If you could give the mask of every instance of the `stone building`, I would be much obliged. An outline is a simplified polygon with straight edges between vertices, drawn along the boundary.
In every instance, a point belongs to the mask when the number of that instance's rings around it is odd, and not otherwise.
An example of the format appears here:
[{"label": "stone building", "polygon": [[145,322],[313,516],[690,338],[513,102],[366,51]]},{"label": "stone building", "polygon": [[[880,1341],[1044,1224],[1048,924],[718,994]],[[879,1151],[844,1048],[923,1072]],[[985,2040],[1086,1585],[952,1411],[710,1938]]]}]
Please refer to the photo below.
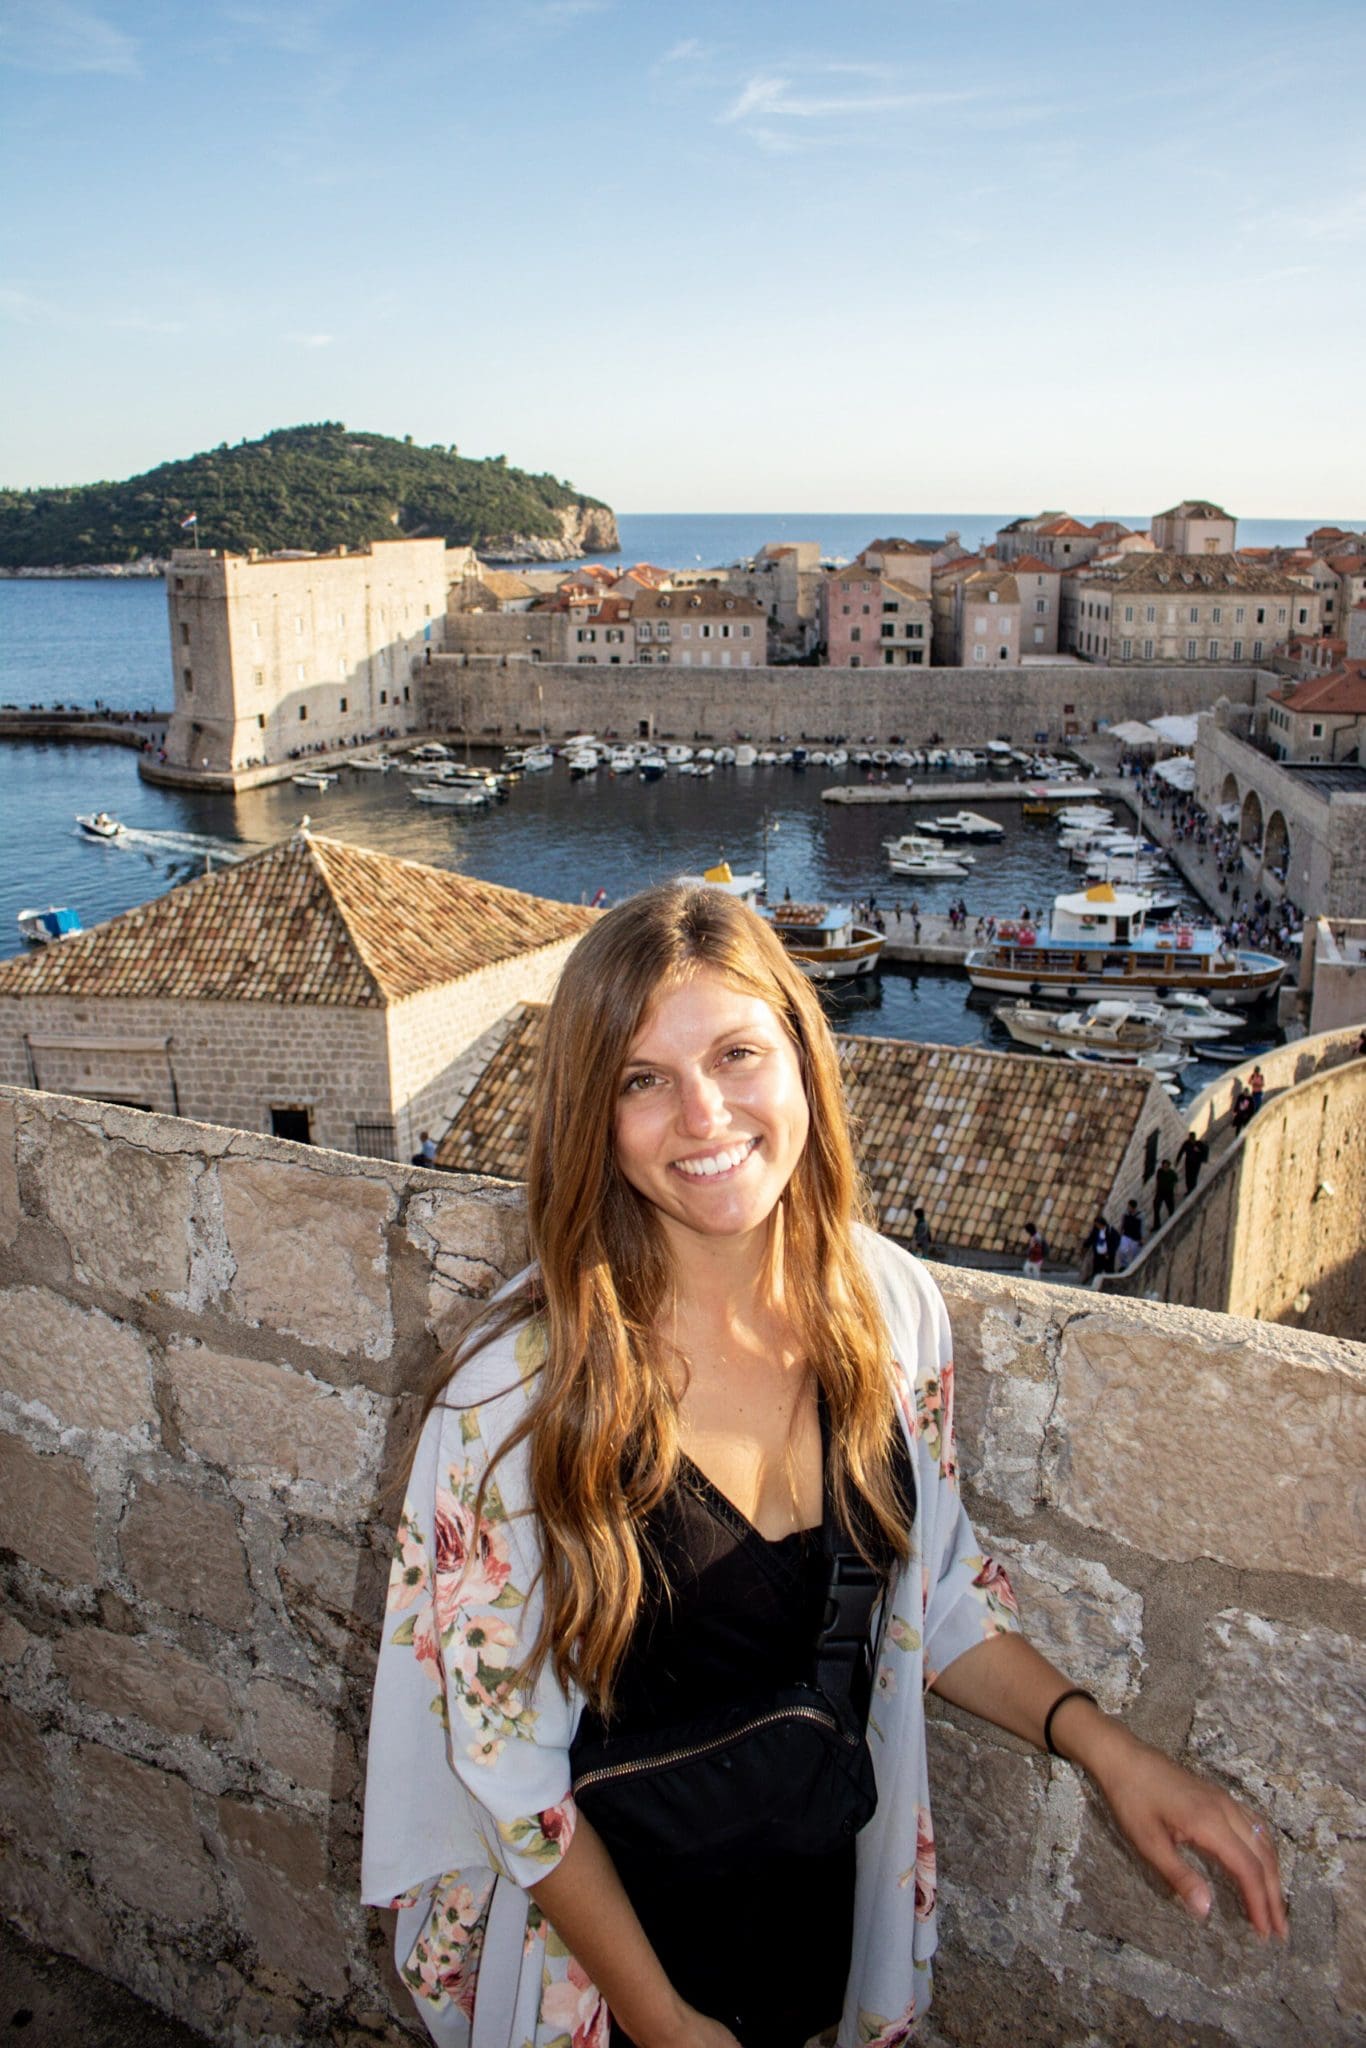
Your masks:
[{"label": "stone building", "polygon": [[572,597],[568,601],[568,634],[569,658],[577,664],[619,665],[636,659],[633,619],[633,598],[609,594],[582,605]]},{"label": "stone building", "polygon": [[1366,662],[1344,662],[1329,672],[1307,678],[1290,688],[1272,693],[1267,704],[1267,739],[1275,759],[1295,763],[1361,763],[1366,735]]},{"label": "stone building", "polygon": [[948,646],[943,659],[949,664],[967,667],[1018,667],[1022,650],[1022,601],[1019,580],[1009,569],[987,566],[961,577],[954,577],[947,587],[952,592],[952,610]]},{"label": "stone building", "polygon": [[[1149,1207],[1153,1175],[1163,1153],[1174,1156],[1185,1128],[1164,1092],[1147,1073],[1089,1068],[1047,1058],[843,1035],[836,1041],[862,1165],[884,1232],[910,1241],[916,1204],[925,1207],[938,1252],[991,1265],[1022,1259],[1024,1224],[1038,1222],[1058,1266],[1080,1266],[1087,1234],[1100,1207],[1116,1222],[1130,1197]],[[544,1007],[529,1002],[496,1023],[469,1051],[450,1081],[460,1107],[439,1143],[438,1162],[451,1170],[519,1181],[523,1175],[533,1080],[544,1024]]]},{"label": "stone building", "polygon": [[1317,599],[1292,572],[1249,564],[1230,553],[1212,556],[1160,552],[1127,556],[1093,564],[1062,579],[1061,643],[1064,650],[1088,661],[1124,665],[1263,662],[1287,644],[1292,634],[1318,631]]},{"label": "stone building", "polygon": [[696,587],[673,590],[644,591],[631,602],[636,662],[690,667],[741,668],[763,667],[767,659],[768,620],[761,603],[722,588]]},{"label": "stone building", "polygon": [[1244,898],[1259,890],[1277,902],[1284,893],[1309,914],[1341,920],[1366,917],[1366,765],[1278,762],[1269,753],[1267,714],[1273,705],[1253,714],[1224,702],[1198,720],[1195,752],[1195,795],[1208,814],[1239,824]]},{"label": "stone building", "polygon": [[826,571],[819,589],[818,629],[826,666],[855,668],[928,666],[932,641],[932,606],[929,591],[929,566],[924,563],[922,583],[910,584],[860,559],[847,567]]},{"label": "stone building", "polygon": [[1151,525],[1151,539],[1156,550],[1177,554],[1219,556],[1233,553],[1236,547],[1236,520],[1213,502],[1187,500],[1153,517]]},{"label": "stone building", "polygon": [[412,674],[414,662],[440,646],[452,569],[462,572],[473,562],[468,550],[449,552],[439,539],[380,542],[326,554],[235,555],[215,550],[175,550],[166,573],[174,691],[165,751],[172,765],[220,772],[286,760],[304,751],[342,746],[386,730],[410,732],[423,724]]},{"label": "stone building", "polygon": [[0,964],[0,1082],[101,1099],[390,1159],[410,1157],[420,1128],[440,1123],[447,1110],[447,1076],[465,1048],[516,1000],[546,997],[593,912],[304,833],[254,858],[187,884],[67,941]]},{"label": "stone building", "polygon": [[1057,570],[1074,568],[1119,543],[1130,531],[1110,520],[1090,527],[1063,512],[1044,512],[1037,515],[1015,520],[999,531],[996,536],[995,555],[999,562],[1009,565],[1022,555],[1033,555]]},{"label": "stone building", "polygon": [[1021,659],[1041,659],[1058,654],[1061,619],[1061,571],[1038,556],[1026,553],[1013,559],[1011,566],[1017,587],[1020,613],[1019,640]]}]

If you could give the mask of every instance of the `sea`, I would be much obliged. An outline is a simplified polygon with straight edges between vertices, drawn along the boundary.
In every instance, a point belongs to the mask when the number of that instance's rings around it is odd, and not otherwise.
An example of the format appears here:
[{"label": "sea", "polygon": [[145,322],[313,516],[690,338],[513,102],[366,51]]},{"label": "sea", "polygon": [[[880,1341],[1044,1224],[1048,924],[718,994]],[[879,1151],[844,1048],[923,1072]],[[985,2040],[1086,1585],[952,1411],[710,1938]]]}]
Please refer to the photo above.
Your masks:
[{"label": "sea", "polygon": [[[234,795],[168,790],[141,782],[134,749],[58,742],[0,743],[0,956],[23,949],[15,918],[22,908],[67,905],[89,927],[201,874],[205,867],[276,842],[308,816],[314,828],[345,840],[562,900],[616,899],[647,883],[728,859],[735,871],[767,871],[770,893],[799,899],[900,901],[936,913],[962,897],[970,914],[1013,915],[1076,883],[1047,823],[1023,819],[1017,804],[974,804],[1006,827],[1002,843],[977,847],[969,879],[892,886],[881,840],[935,814],[934,778],[916,777],[923,805],[847,807],[822,803],[821,789],[850,771],[731,768],[703,781],[671,775],[656,784],[599,776],[572,782],[564,769],[522,779],[505,804],[472,815],[414,803],[408,777],[347,774],[325,795],[282,784]],[[166,710],[172,690],[164,587],[159,580],[0,580],[0,705]],[[969,540],[995,531],[1009,514],[767,515],[621,515],[622,558],[677,566],[742,559],[770,540],[815,538],[826,555],[852,555],[881,534],[938,538],[952,528]],[[988,1003],[973,995],[961,975],[887,967],[877,978],[827,995],[838,1028],[927,1042],[1003,1044]],[[90,842],[75,824],[76,813],[104,808],[127,827],[117,842]],[[1299,539],[1314,522],[1251,522],[1239,530],[1249,545]]]}]

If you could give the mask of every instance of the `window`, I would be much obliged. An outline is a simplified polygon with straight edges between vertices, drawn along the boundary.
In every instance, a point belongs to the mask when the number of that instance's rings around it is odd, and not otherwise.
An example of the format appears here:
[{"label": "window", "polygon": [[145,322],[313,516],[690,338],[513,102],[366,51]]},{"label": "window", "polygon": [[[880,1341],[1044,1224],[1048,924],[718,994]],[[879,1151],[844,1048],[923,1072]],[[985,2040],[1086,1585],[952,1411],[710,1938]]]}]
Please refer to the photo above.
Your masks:
[{"label": "window", "polygon": [[1148,605],[1145,609],[1145,622],[1149,624],[1155,623],[1156,617],[1156,608],[1152,605]]},{"label": "window", "polygon": [[397,1159],[396,1126],[393,1118],[377,1117],[367,1121],[357,1121],[354,1127],[355,1139],[353,1150],[358,1155],[393,1161]]},{"label": "window", "polygon": [[190,640],[189,626],[182,622],[180,626],[180,637],[182,645],[188,645]]},{"label": "window", "polygon": [[1134,618],[1134,609],[1132,605],[1124,607],[1124,623],[1132,623]]},{"label": "window", "polygon": [[1008,646],[1002,645],[998,651],[998,660],[1003,663],[1009,661],[1010,653]]},{"label": "window", "polygon": [[1320,722],[1314,722],[1311,726],[1311,737],[1317,739],[1323,738],[1324,733],[1324,725]]},{"label": "window", "polygon": [[298,715],[300,721],[307,721],[307,706],[300,705]]},{"label": "window", "polygon": [[1154,657],[1154,643],[1152,639],[1145,639],[1143,643],[1143,659],[1151,661]]},{"label": "window", "polygon": [[845,604],[842,608],[842,616],[849,616],[851,612],[851,607]]},{"label": "window", "polygon": [[1189,609],[1189,623],[1194,624],[1198,623],[1199,616],[1198,607],[1193,604]]},{"label": "window", "polygon": [[1145,1183],[1153,1178],[1158,1163],[1160,1142],[1160,1133],[1155,1130],[1148,1134],[1146,1139],[1143,1178]]},{"label": "window", "polygon": [[254,683],[257,688],[263,687],[265,679],[265,671],[257,668],[254,672]]},{"label": "window", "polygon": [[670,624],[666,621],[658,623],[657,630],[657,638],[660,640],[667,640],[670,636]]},{"label": "window", "polygon": [[1265,607],[1256,607],[1255,622],[1258,626],[1265,624],[1267,615]]},{"label": "window", "polygon": [[995,605],[998,601],[998,592],[994,590],[988,592],[988,602]]},{"label": "window", "polygon": [[1301,626],[1306,626],[1308,619],[1308,614],[1306,609],[1302,607],[1298,612],[1297,617],[1297,623]]},{"label": "window", "polygon": [[388,704],[388,695],[387,690],[380,690],[379,701],[382,706]]},{"label": "window", "polygon": [[1124,638],[1121,644],[1121,655],[1124,660],[1129,660],[1132,655],[1132,639]]},{"label": "window", "polygon": [[305,1107],[273,1107],[270,1111],[272,1137],[310,1144],[310,1111]]},{"label": "window", "polygon": [[339,707],[339,711],[340,715],[346,715],[348,708],[348,699],[344,696],[340,698]]},{"label": "window", "polygon": [[691,638],[692,632],[691,622],[684,622],[681,629],[683,638],[687,639]]},{"label": "window", "polygon": [[884,623],[881,627],[881,638],[890,640],[894,638],[896,630],[895,625],[890,623]]},{"label": "window", "polygon": [[905,628],[906,638],[924,638],[924,626],[922,622],[908,622]]},{"label": "window", "polygon": [[973,657],[974,661],[980,663],[985,661],[986,655],[985,646],[980,643],[975,643],[973,651]]},{"label": "window", "polygon": [[1187,639],[1186,644],[1186,659],[1192,661],[1196,659],[1197,655],[1197,641],[1193,639]]},{"label": "window", "polygon": [[258,729],[265,730],[266,720],[264,714],[257,714],[257,719]]},{"label": "window", "polygon": [[1263,653],[1263,643],[1260,639],[1253,642],[1252,657],[1254,661],[1262,659]]},{"label": "window", "polygon": [[1221,623],[1222,615],[1222,609],[1218,606],[1212,607],[1211,618],[1213,624],[1218,625]]},{"label": "window", "polygon": [[882,608],[883,614],[896,614],[899,610],[899,604],[895,601],[884,601]]},{"label": "window", "polygon": [[709,623],[702,623],[700,627],[700,638],[705,639],[711,637],[712,629]]},{"label": "window", "polygon": [[1208,644],[1208,658],[1216,661],[1219,657],[1219,644],[1218,640],[1212,638]]},{"label": "window", "polygon": [[752,637],[752,629],[750,625],[746,624],[741,628],[743,638],[748,639]]},{"label": "window", "polygon": [[[1282,606],[1277,608],[1277,623],[1282,624],[1286,623],[1287,615],[1286,607]],[[1303,620],[1303,613],[1301,617]]]},{"label": "window", "polygon": [[980,634],[985,633],[988,629],[988,624],[987,619],[983,616],[979,616],[974,619],[974,631]]},{"label": "window", "polygon": [[187,694],[193,692],[193,680],[192,671],[189,667],[182,670],[182,676],[183,686]]},{"label": "window", "polygon": [[851,629],[850,638],[852,642],[857,643],[861,641],[861,627],[855,627]]},{"label": "window", "polygon": [[1036,614],[1046,614],[1048,608],[1046,599],[1040,598],[1035,600],[1035,606]]},{"label": "window", "polygon": [[1243,656],[1243,642],[1239,639],[1235,639],[1232,644],[1231,657],[1233,661],[1237,662],[1242,660]]},{"label": "window", "polygon": [[1235,609],[1234,623],[1241,626],[1244,623],[1245,613],[1244,607],[1240,606]]}]

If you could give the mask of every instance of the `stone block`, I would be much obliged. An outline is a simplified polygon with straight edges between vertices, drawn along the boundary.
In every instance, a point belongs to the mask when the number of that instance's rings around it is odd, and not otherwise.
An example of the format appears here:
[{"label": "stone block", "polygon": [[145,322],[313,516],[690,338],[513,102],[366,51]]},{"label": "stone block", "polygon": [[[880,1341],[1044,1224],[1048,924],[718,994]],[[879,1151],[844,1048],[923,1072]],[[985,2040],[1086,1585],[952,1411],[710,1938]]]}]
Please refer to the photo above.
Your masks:
[{"label": "stone block", "polygon": [[90,1856],[95,1877],[130,1905],[182,1926],[201,1921],[213,1911],[218,1900],[212,1867],[194,1811],[191,1791],[182,1779],[98,1745],[83,1745],[75,1758],[75,1775],[80,1798],[75,1827],[76,1845]]},{"label": "stone block", "polygon": [[1338,1852],[1343,1869],[1335,1890],[1336,1950],[1337,1974],[1335,1992],[1338,2007],[1347,2017],[1361,2023],[1366,2034],[1366,1842],[1358,1840],[1340,1843]]},{"label": "stone block", "polygon": [[1214,1993],[1243,1996],[1250,1993],[1273,2004],[1293,1997],[1295,1961],[1281,1944],[1262,1943],[1243,1915],[1240,1896],[1211,1860],[1191,1856],[1209,1880],[1214,1902],[1208,1921],[1196,1921],[1162,1882],[1129,1849],[1095,1798],[1088,1797],[1070,1876],[1071,1901],[1064,1910],[1064,1924],[1110,1942],[1121,1942],[1192,1976]]},{"label": "stone block", "polygon": [[295,1690],[272,1679],[253,1680],[246,1697],[253,1732],[251,1749],[259,1758],[305,1789],[329,1793],[335,1799],[347,1798],[357,1787],[358,1771],[353,1742],[324,1709]]},{"label": "stone block", "polygon": [[394,1193],[386,1184],[357,1175],[331,1174],[273,1160],[228,1159],[218,1165],[228,1246],[236,1269],[229,1297],[234,1314],[343,1355],[359,1351],[371,1359],[387,1358],[393,1342],[386,1231],[397,1207]]},{"label": "stone block", "polygon": [[64,1677],[73,1696],[90,1706],[120,1718],[134,1716],[168,1733],[227,1738],[235,1726],[229,1689],[222,1676],[171,1646],[157,1641],[88,1628],[59,1642],[53,1658],[54,1668]]},{"label": "stone block", "polygon": [[252,1610],[245,1555],[231,1506],[176,1483],[141,1480],[121,1525],[119,1543],[124,1566],[139,1595],[235,1631],[246,1626]]},{"label": "stone block", "polygon": [[335,1389],[301,1371],[177,1341],[168,1351],[168,1370],[175,1401],[176,1424],[183,1445],[238,1478],[254,1478],[276,1483],[302,1480],[347,1497],[368,1480],[361,1438],[361,1420]]},{"label": "stone block", "polygon": [[302,1892],[266,1864],[247,1858],[233,1858],[233,1869],[243,1893],[246,1931],[254,1941],[262,1961],[293,1983],[304,1985],[331,2000],[344,1998],[348,1987],[347,1944],[330,1895],[322,1889]]},{"label": "stone block", "polygon": [[1013,1513],[1025,1517],[1034,1511],[1041,1486],[1040,1469],[1045,1432],[1055,1396],[1047,1348],[1051,1325],[1032,1300],[984,1301],[957,1275],[951,1278],[944,1272],[954,1338],[956,1423],[963,1477],[981,1499],[999,1501]]},{"label": "stone block", "polygon": [[156,1429],[148,1349],[134,1329],[95,1310],[81,1308],[46,1289],[22,1286],[0,1294],[0,1389],[26,1404],[36,1404],[61,1428],[102,1430],[127,1436],[140,1428]]},{"label": "stone block", "polygon": [[[1145,1304],[1143,1311],[1108,1320],[1099,1314],[1072,1317],[1060,1346],[1060,1386],[1054,1426],[1059,1447],[1050,1478],[1055,1505],[1078,1521],[1161,1557],[1184,1562],[1205,1556],[1238,1568],[1340,1578],[1363,1550],[1359,1501],[1337,1475],[1366,1468],[1366,1401],[1359,1398],[1366,1369],[1351,1365],[1346,1345],[1337,1364],[1296,1351],[1277,1332],[1255,1342],[1248,1325],[1234,1326],[1223,1341],[1187,1314]],[[1255,1512],[1249,1512],[1249,1476],[1258,1475]]]},{"label": "stone block", "polygon": [[1205,1665],[1190,1734],[1192,1753],[1239,1786],[1253,1804],[1264,1806],[1281,1829],[1303,1842],[1324,1824],[1348,1836],[1366,1834],[1366,1699],[1360,1646],[1354,1639],[1322,1627],[1299,1628],[1230,1609],[1214,1618],[1207,1633]]},{"label": "stone block", "polygon": [[1143,1665],[1143,1599],[1095,1560],[1068,1556],[1049,1545],[1015,1545],[1008,1547],[1007,1564],[1030,1640],[1077,1683],[1094,1692],[1107,1711],[1120,1711],[1139,1681]]},{"label": "stone block", "polygon": [[348,1669],[365,1668],[377,1650],[388,1574],[387,1555],[315,1529],[304,1529],[287,1537],[278,1574],[286,1607],[295,1625],[326,1655],[340,1657]]},{"label": "stone block", "polygon": [[22,1211],[18,1191],[17,1156],[17,1141],[18,1125],[15,1104],[10,1100],[0,1100],[0,1245],[10,1245],[15,1240]]},{"label": "stone block", "polygon": [[318,1828],[306,1818],[279,1808],[222,1796],[217,1803],[218,1826],[225,1849],[235,1861],[246,1859],[269,1866],[291,1885],[302,1892],[322,1885],[327,1875],[326,1851]]},{"label": "stone block", "polygon": [[1048,1771],[1038,1758],[977,1740],[942,1719],[933,1720],[928,1731],[930,1780],[933,1789],[938,1883],[977,1889],[1004,1907],[1028,1885],[1033,1840],[1042,1816]]},{"label": "stone block", "polygon": [[[0,1891],[5,1919],[28,1940],[103,1973],[113,1968],[114,1941],[101,1909],[103,1903],[84,1879],[73,1880],[67,1870],[24,1854],[21,1847],[0,1837]],[[7,2026],[16,2027],[18,2022],[12,2017]],[[7,1994],[14,1988],[5,1984]]]},{"label": "stone block", "polygon": [[0,1832],[15,1836],[26,1845],[46,1842],[54,1831],[54,1795],[45,1744],[36,1722],[19,1708],[0,1698]]},{"label": "stone block", "polygon": [[0,1615],[0,1663],[11,1666],[17,1666],[37,1639],[11,1614]]},{"label": "stone block", "polygon": [[47,1143],[38,1168],[43,1209],[70,1246],[77,1279],[136,1301],[151,1293],[183,1293],[189,1276],[191,1224],[195,1197],[194,1160],[110,1139],[98,1125],[64,1117],[46,1123]]},{"label": "stone block", "polygon": [[96,1495],[88,1473],[77,1459],[62,1455],[45,1456],[34,1452],[16,1436],[0,1434],[0,1544],[66,1582],[91,1583],[98,1573],[95,1549]]}]

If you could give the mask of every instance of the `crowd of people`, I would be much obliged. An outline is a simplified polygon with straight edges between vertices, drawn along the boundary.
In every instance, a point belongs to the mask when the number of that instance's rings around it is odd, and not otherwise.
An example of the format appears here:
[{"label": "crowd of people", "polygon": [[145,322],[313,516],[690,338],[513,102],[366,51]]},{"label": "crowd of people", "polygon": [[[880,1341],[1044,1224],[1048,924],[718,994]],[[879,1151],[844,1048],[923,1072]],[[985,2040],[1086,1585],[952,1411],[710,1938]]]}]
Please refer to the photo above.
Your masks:
[{"label": "crowd of people", "polygon": [[[1225,939],[1232,948],[1254,948],[1286,959],[1297,958],[1305,912],[1287,895],[1275,901],[1260,888],[1246,904],[1243,900],[1243,846],[1240,823],[1211,817],[1191,793],[1174,790],[1152,772],[1139,776],[1139,792],[1145,814],[1170,824],[1172,845],[1192,847],[1200,864],[1213,861],[1219,897],[1228,899],[1229,915],[1222,920]],[[1284,870],[1271,869],[1276,880],[1284,883]]]}]

